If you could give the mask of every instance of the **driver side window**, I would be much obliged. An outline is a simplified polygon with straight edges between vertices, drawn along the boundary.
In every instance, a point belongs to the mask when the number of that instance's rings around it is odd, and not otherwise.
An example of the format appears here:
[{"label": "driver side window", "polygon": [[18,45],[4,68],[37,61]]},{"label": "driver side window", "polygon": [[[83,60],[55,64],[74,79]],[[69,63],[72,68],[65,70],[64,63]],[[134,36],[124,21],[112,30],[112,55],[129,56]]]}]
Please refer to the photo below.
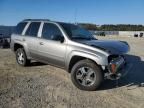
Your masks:
[{"label": "driver side window", "polygon": [[53,40],[58,41],[62,36],[62,34],[58,27],[56,25],[49,23],[44,23],[43,29],[42,32],[42,38],[49,40]]}]

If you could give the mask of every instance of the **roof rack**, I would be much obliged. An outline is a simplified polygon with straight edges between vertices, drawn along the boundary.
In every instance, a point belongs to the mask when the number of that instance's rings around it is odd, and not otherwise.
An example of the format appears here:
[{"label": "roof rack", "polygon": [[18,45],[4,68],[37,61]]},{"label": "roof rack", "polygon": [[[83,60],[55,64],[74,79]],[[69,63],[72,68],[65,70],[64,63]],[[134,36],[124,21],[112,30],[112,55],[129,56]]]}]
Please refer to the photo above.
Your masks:
[{"label": "roof rack", "polygon": [[25,19],[22,21],[51,21],[48,19]]}]

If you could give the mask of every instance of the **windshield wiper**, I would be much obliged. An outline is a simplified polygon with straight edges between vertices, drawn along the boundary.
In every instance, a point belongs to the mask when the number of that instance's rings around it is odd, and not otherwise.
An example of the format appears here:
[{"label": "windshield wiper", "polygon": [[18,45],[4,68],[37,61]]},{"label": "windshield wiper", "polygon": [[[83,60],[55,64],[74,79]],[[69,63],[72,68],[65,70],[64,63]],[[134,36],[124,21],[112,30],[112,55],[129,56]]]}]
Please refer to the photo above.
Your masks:
[{"label": "windshield wiper", "polygon": [[87,40],[91,40],[92,38],[80,37],[72,37],[72,39],[82,39]]}]

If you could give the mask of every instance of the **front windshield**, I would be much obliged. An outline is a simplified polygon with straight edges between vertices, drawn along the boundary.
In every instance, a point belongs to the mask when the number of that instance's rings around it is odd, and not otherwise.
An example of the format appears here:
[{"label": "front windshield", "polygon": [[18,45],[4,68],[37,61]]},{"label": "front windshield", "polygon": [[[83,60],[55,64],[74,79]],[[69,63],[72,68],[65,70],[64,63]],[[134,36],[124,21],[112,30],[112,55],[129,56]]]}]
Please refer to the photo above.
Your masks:
[{"label": "front windshield", "polygon": [[59,23],[63,28],[68,35],[70,39],[84,39],[89,40],[94,39],[94,38],[91,33],[87,30],[85,30],[85,29],[73,24],[61,23]]}]

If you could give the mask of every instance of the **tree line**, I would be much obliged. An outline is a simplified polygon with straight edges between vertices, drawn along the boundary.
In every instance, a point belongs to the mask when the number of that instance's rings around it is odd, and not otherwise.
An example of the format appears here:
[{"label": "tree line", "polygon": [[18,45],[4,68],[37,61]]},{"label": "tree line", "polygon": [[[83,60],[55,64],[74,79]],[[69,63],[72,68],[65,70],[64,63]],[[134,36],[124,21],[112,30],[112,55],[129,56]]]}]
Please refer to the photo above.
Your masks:
[{"label": "tree line", "polygon": [[144,31],[144,26],[142,25],[137,25],[123,24],[114,25],[110,24],[112,25],[108,25],[104,24],[106,25],[97,26],[96,24],[84,23],[81,23],[77,24],[85,28],[86,29],[90,30],[103,31]]}]

